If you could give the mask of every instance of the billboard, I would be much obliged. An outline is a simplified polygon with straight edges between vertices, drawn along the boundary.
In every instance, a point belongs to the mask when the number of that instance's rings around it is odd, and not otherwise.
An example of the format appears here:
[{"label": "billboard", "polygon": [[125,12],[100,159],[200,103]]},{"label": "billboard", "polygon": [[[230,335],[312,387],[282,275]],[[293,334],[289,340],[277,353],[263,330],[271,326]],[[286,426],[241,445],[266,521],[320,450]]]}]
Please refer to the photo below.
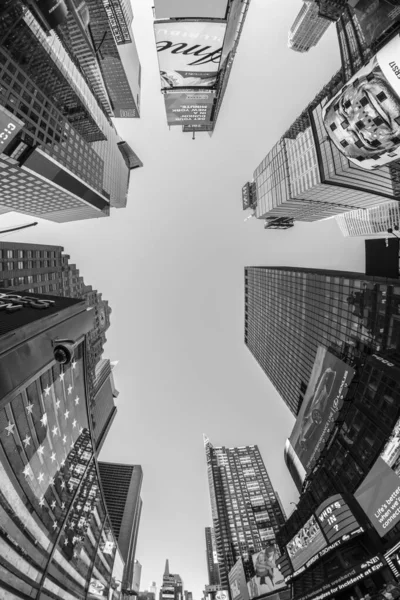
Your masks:
[{"label": "billboard", "polygon": [[205,124],[210,121],[213,104],[215,96],[215,92],[211,90],[207,90],[200,92],[174,90],[164,93],[164,99],[167,117],[167,121],[170,126],[174,125]]},{"label": "billboard", "polygon": [[162,89],[189,87],[210,87],[215,86],[220,63],[226,24],[221,22],[191,21],[171,21],[163,22],[155,21],[154,26]]},{"label": "billboard", "polygon": [[10,143],[22,129],[24,127],[24,123],[19,119],[2,106],[0,106],[0,153],[3,153]]},{"label": "billboard", "polygon": [[294,427],[289,440],[295,454],[302,464],[307,474],[311,471],[324,447],[342,406],[347,387],[353,378],[355,373],[354,369],[329,352],[325,347],[319,346],[317,352],[316,357],[307,390]]},{"label": "billboard", "polygon": [[339,540],[345,541],[355,532],[360,529],[360,525],[350,509],[348,505],[340,494],[336,494],[325,501],[319,506],[316,512],[316,516],[319,524],[329,544],[334,544]]},{"label": "billboard", "polygon": [[155,0],[155,11],[156,19],[173,18],[171,19],[182,18],[195,18],[218,19],[224,19],[226,15],[228,0]]},{"label": "billboard", "polygon": [[365,273],[368,275],[399,279],[399,239],[381,239],[371,239],[365,241],[365,259],[366,269]]},{"label": "billboard", "polygon": [[276,565],[276,561],[279,556],[279,550],[275,543],[270,543],[266,548],[259,552],[252,555],[252,559],[256,575],[250,579],[247,585],[250,599],[284,588],[286,585],[283,575]]},{"label": "billboard", "polygon": [[323,122],[330,139],[346,158],[358,166],[367,170],[372,170],[399,159],[400,155],[400,39],[398,34],[376,54],[365,66],[360,69],[323,109]]},{"label": "billboard", "polygon": [[[380,456],[376,461],[365,479],[354,494],[356,499],[381,537],[385,536],[400,520],[400,468],[399,464],[400,454],[400,418],[396,424]],[[391,368],[391,363],[381,358],[386,364],[387,369]]]},{"label": "billboard", "polygon": [[234,47],[237,36],[239,26],[241,21],[242,13],[247,5],[241,0],[232,0],[228,19],[222,52],[221,61],[221,66],[224,66],[227,60],[230,56],[231,51]]},{"label": "billboard", "polygon": [[299,569],[321,550],[327,546],[327,543],[319,525],[314,515],[312,515],[297,534],[286,546],[287,552],[295,572]]},{"label": "billboard", "polygon": [[231,593],[232,600],[249,600],[249,594],[246,582],[245,571],[244,573],[243,563],[240,557],[230,571],[228,576]]},{"label": "billboard", "polygon": [[353,8],[368,46],[370,46],[393,25],[400,20],[400,5],[396,2],[385,0],[353,0],[350,4]]}]

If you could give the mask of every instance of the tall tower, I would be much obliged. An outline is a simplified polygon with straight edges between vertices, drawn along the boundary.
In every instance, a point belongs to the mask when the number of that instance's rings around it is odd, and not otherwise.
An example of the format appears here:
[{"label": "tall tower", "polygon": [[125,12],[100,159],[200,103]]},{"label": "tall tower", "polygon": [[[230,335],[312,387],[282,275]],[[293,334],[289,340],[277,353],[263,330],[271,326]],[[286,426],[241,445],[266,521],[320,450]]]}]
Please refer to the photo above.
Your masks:
[{"label": "tall tower", "polygon": [[219,567],[220,581],[223,589],[229,589],[228,573],[239,557],[249,561],[252,554],[264,548],[269,540],[274,540],[279,527],[284,524],[285,520],[257,445],[245,446],[230,448],[213,446],[208,438],[204,436],[212,515],[215,533]]},{"label": "tall tower", "polygon": [[332,20],[320,15],[319,5],[312,0],[305,0],[290,30],[288,38],[288,47],[299,52],[306,52],[318,43],[332,22]]},{"label": "tall tower", "polygon": [[118,545],[125,563],[123,587],[132,588],[135,556],[142,505],[140,494],[143,476],[141,465],[132,465],[98,462],[100,477],[108,511],[114,533],[118,541]]},{"label": "tall tower", "polygon": [[[366,347],[381,353],[387,350],[394,353],[396,346],[397,326],[395,289],[399,280],[389,280],[357,273],[289,267],[246,267],[245,272],[245,343],[292,413],[297,415],[305,394],[316,356],[318,346],[323,345],[339,356],[347,356]],[[377,308],[382,297],[387,314]]]}]

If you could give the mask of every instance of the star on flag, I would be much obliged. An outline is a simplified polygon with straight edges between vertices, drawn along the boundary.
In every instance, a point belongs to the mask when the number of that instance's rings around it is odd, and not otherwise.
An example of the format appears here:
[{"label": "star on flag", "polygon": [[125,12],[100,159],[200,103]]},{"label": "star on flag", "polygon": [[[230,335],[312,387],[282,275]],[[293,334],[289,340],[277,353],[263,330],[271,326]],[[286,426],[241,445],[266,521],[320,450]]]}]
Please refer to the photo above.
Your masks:
[{"label": "star on flag", "polygon": [[41,417],[40,421],[42,424],[42,426],[46,426],[48,421],[48,418],[46,413],[43,413],[42,418]]},{"label": "star on flag", "polygon": [[64,544],[66,546],[67,546],[69,542],[67,537],[66,539],[65,537]]},{"label": "star on flag", "polygon": [[27,436],[29,435],[27,433],[25,439],[23,439],[23,441],[25,448],[30,445],[31,436]]},{"label": "star on flag", "polygon": [[40,445],[37,450],[37,453],[41,456],[43,456],[44,450],[44,446],[42,445]]},{"label": "star on flag", "polygon": [[8,425],[5,429],[7,432],[7,437],[12,434],[14,435],[14,431],[13,430],[15,426],[15,424],[8,421]]},{"label": "star on flag", "polygon": [[56,404],[56,405],[57,410],[60,406],[60,401],[57,397]]},{"label": "star on flag", "polygon": [[57,434],[58,430],[57,426],[54,426],[52,432],[54,438]]},{"label": "star on flag", "polygon": [[39,506],[42,507],[44,506],[44,497],[41,497],[39,501]]},{"label": "star on flag", "polygon": [[75,428],[77,424],[77,422],[75,418],[72,423],[72,427]]},{"label": "star on flag", "polygon": [[76,361],[74,360],[71,364],[72,369],[75,369],[76,367]]},{"label": "star on flag", "polygon": [[65,506],[66,506],[65,502],[62,502],[61,506],[61,510],[65,510]]},{"label": "star on flag", "polygon": [[41,482],[42,484],[42,482],[44,478],[44,474],[41,472],[40,472],[38,477],[37,478],[40,484]]},{"label": "star on flag", "polygon": [[33,475],[32,470],[29,464],[27,464],[23,470],[23,473],[26,479],[29,475],[30,479],[33,479]]},{"label": "star on flag", "polygon": [[67,410],[64,414],[64,417],[66,421],[69,417],[70,411]]},{"label": "star on flag", "polygon": [[55,530],[57,527],[58,526],[57,521],[54,521],[53,524],[53,529]]},{"label": "star on flag", "polygon": [[59,376],[60,380],[63,381],[64,379],[65,373],[63,372],[61,372]]},{"label": "star on flag", "polygon": [[63,443],[65,444],[67,440],[67,436],[65,434],[62,439]]},{"label": "star on flag", "polygon": [[33,409],[34,405],[30,403],[26,406],[26,410],[28,414],[32,414]]},{"label": "star on flag", "polygon": [[61,483],[61,489],[65,489],[65,483],[63,480]]},{"label": "star on flag", "polygon": [[56,459],[56,454],[53,452],[50,457],[50,458],[53,463]]},{"label": "star on flag", "polygon": [[53,500],[50,505],[53,510],[55,509],[56,505],[56,501],[54,500]]},{"label": "star on flag", "polygon": [[69,396],[72,392],[72,388],[73,389],[71,385],[70,385],[67,390],[68,392],[68,394]]},{"label": "star on flag", "polygon": [[49,485],[54,485],[55,483],[54,477],[51,477],[49,480]]},{"label": "star on flag", "polygon": [[78,405],[79,404],[79,400],[80,400],[78,396],[77,396],[74,401],[75,401],[75,405]]},{"label": "star on flag", "polygon": [[51,388],[52,387],[48,386],[44,389],[45,396],[51,395],[50,394]]}]

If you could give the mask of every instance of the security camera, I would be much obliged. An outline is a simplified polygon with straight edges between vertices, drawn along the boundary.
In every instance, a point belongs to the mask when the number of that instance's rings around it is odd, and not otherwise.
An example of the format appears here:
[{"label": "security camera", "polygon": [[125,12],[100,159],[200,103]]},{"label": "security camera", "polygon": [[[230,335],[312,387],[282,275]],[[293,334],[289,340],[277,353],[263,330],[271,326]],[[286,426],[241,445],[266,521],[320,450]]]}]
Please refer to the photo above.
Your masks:
[{"label": "security camera", "polygon": [[64,365],[68,364],[72,361],[74,353],[75,343],[73,340],[55,340],[53,344],[54,344],[53,354],[55,360],[59,363]]}]

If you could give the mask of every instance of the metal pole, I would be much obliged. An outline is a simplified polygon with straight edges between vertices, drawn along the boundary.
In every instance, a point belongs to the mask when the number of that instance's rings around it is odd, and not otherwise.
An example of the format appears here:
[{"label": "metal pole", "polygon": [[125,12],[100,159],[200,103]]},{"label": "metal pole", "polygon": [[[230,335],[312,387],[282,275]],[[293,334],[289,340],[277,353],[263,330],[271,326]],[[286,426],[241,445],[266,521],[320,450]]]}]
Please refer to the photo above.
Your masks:
[{"label": "metal pole", "polygon": [[3,234],[15,231],[20,230],[38,225],[38,222],[34,222],[26,225],[16,227],[7,229],[5,230],[0,230],[0,235]]}]

